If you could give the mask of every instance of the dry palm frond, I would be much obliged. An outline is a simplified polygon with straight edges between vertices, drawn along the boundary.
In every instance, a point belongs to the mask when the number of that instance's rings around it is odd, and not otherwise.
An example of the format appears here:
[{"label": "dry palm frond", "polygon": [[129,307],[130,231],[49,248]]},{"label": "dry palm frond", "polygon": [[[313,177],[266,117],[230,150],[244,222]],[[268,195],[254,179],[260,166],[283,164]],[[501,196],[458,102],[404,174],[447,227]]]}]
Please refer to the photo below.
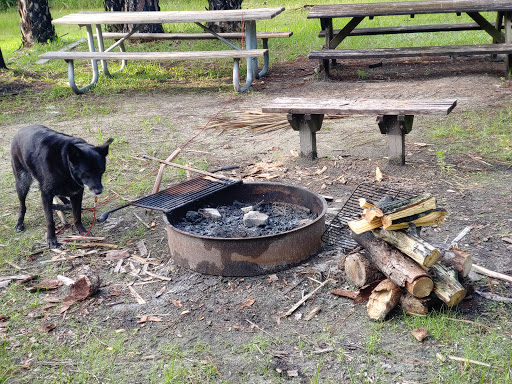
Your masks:
[{"label": "dry palm frond", "polygon": [[[206,127],[220,129],[221,133],[231,129],[243,128],[248,129],[255,133],[266,133],[275,131],[281,129],[287,129],[291,128],[288,122],[286,114],[270,113],[264,113],[257,111],[244,111],[246,112],[235,111],[232,115],[226,116],[221,116],[211,120]],[[325,119],[335,119],[340,118],[343,116],[327,115],[326,114]]]}]

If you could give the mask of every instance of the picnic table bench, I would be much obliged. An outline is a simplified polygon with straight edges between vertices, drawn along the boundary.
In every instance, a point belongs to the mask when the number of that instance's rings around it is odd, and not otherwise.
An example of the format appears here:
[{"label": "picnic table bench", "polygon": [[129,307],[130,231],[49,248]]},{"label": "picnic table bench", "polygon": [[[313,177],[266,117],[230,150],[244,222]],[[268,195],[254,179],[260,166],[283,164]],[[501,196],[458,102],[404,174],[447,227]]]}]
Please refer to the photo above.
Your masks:
[{"label": "picnic table bench", "polygon": [[[208,11],[169,11],[147,12],[88,12],[72,14],[53,20],[52,24],[73,24],[86,27],[89,52],[67,52],[63,51],[47,52],[39,56],[42,59],[64,59],[68,64],[68,77],[71,88],[77,94],[83,93],[96,84],[99,78],[98,61],[102,63],[102,70],[105,75],[110,76],[106,60],[121,60],[121,67],[118,71],[124,69],[128,60],[187,60],[210,59],[233,59],[233,86],[236,91],[243,92],[251,86],[253,79],[264,76],[268,70],[269,59],[268,38],[290,37],[292,32],[278,33],[256,33],[256,21],[274,18],[285,9],[281,7],[268,8]],[[229,45],[233,49],[212,51],[162,52],[126,52],[124,41],[132,38],[142,38],[146,40],[158,38],[205,39],[217,39]],[[192,33],[174,34],[141,34],[137,32],[145,25],[156,23],[193,23],[201,27],[206,33],[196,34]],[[75,84],[74,60],[91,60],[93,73],[91,82],[85,86],[80,88]],[[203,22],[243,21],[244,25],[244,32],[232,35],[218,34],[206,27]],[[125,33],[103,33],[101,24],[131,24],[135,26],[132,31]],[[241,59],[246,59],[247,65],[246,83],[242,86],[239,85],[239,63]],[[228,40],[245,38],[245,46],[240,47]],[[119,39],[105,50],[104,38]],[[260,56],[264,58],[264,68],[259,72],[257,60]],[[263,48],[258,50],[257,43],[258,38],[263,39]],[[93,24],[96,28],[96,35],[92,31]],[[114,52],[114,48],[119,48],[120,52]],[[95,47],[94,37],[97,41],[97,47]]]},{"label": "picnic table bench", "polygon": [[321,100],[310,98],[277,98],[261,109],[263,113],[286,113],[289,123],[294,130],[299,131],[300,145],[300,156],[312,159],[317,158],[316,134],[321,128],[325,114],[350,116],[351,115],[377,115],[378,126],[382,134],[386,134],[388,146],[388,154],[390,163],[405,165],[405,137],[412,129],[414,115],[449,114],[458,103],[453,99],[425,100],[370,99],[349,100],[343,99],[327,99]]},{"label": "picnic table bench", "polygon": [[[384,58],[420,56],[488,55],[505,54],[505,64],[507,77],[512,76],[512,0],[424,0],[416,1],[365,3],[321,5],[314,5],[308,15],[309,20],[315,18],[320,19],[321,29],[319,36],[325,38],[325,44],[322,50],[312,50],[308,58],[320,60],[326,76],[328,79],[330,62],[341,59]],[[488,33],[492,38],[492,44],[434,46],[418,47],[345,49],[336,49],[347,37],[357,36],[414,33],[465,31],[466,30],[482,30]],[[360,28],[356,27],[366,18],[373,19],[380,16],[388,16],[434,14],[453,13],[459,15],[466,13],[475,23],[461,23]],[[350,19],[343,28],[334,30],[333,25],[333,19],[344,18]],[[490,22],[480,12],[492,12],[496,14],[496,22]]]}]

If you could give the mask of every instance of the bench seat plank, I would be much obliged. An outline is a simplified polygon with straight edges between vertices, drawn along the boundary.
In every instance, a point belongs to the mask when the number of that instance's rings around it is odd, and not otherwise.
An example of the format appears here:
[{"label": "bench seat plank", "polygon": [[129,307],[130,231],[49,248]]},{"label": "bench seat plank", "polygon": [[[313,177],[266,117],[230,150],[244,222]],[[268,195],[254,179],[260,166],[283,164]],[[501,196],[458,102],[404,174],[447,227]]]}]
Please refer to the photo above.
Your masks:
[{"label": "bench seat plank", "polygon": [[[214,35],[209,33],[200,32],[198,33],[135,33],[128,37],[128,39],[155,40],[213,40],[217,39]],[[259,32],[255,35],[258,39],[281,38],[287,38],[292,36],[294,32]],[[218,33],[219,36],[228,39],[234,39],[239,40],[245,37],[245,34],[241,32],[232,32],[230,33]],[[120,39],[126,36],[126,33],[108,32],[103,32],[102,35],[104,39]]]},{"label": "bench seat plank", "polygon": [[278,98],[262,108],[262,112],[267,113],[315,114],[354,115],[405,115],[428,114],[448,114],[456,105],[456,99],[417,100],[367,99],[354,100],[336,99],[293,98],[292,98]]},{"label": "bench seat plank", "polygon": [[[442,24],[420,25],[410,25],[402,26],[384,27],[356,28],[350,32],[349,36],[363,36],[376,35],[395,34],[418,33],[443,32],[471,31],[474,30],[482,30],[482,27],[477,23],[455,23],[453,24]],[[321,31],[319,34],[320,39],[325,37],[325,31]],[[333,31],[334,36],[338,34],[340,30],[339,29]],[[495,26],[494,21],[491,25]]]},{"label": "bench seat plank", "polygon": [[309,59],[344,59],[367,58],[380,58],[428,56],[465,55],[505,54],[512,54],[512,44],[485,44],[483,45],[465,45],[443,46],[408,47],[394,48],[357,49],[334,49],[312,50],[309,55]]},{"label": "bench seat plank", "polygon": [[212,51],[198,51],[176,52],[63,52],[53,51],[44,53],[39,56],[40,59],[86,60],[185,60],[208,59],[220,59],[231,58],[236,59],[252,57],[262,57],[268,50],[266,49],[254,49],[250,50],[234,50]]}]

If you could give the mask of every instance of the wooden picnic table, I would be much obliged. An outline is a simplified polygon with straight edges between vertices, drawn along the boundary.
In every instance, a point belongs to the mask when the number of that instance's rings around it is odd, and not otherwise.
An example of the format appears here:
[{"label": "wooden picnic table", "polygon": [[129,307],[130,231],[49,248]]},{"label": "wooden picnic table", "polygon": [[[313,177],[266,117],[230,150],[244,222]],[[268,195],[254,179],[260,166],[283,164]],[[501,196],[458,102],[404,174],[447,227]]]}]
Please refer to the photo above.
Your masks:
[{"label": "wooden picnic table", "polygon": [[[311,51],[310,58],[322,60],[327,77],[329,74],[329,60],[345,58],[425,56],[466,54],[507,53],[505,61],[508,76],[512,75],[511,67],[512,63],[512,0],[423,0],[417,1],[341,4],[321,5],[314,5],[308,15],[308,19],[320,19],[322,32],[321,36],[325,38],[325,45],[323,51]],[[347,37],[353,36],[387,34],[414,33],[449,31],[460,31],[462,30],[484,30],[493,38],[493,44],[485,45],[466,46],[426,47],[400,48],[352,50],[335,50]],[[372,28],[356,28],[366,18],[372,19],[382,16],[414,15],[427,14],[445,14],[452,13],[459,15],[466,13],[476,23],[468,23],[415,25]],[[345,26],[338,30],[333,30],[333,19],[344,18],[349,19]],[[496,12],[496,22],[491,24],[481,13],[484,12]]]},{"label": "wooden picnic table", "polygon": [[[70,83],[75,93],[82,93],[96,83],[99,76],[98,72],[97,61],[101,61],[103,72],[108,76],[110,75],[107,65],[107,59],[118,59],[123,61],[121,69],[125,67],[127,59],[136,60],[168,59],[229,58],[235,59],[233,72],[235,89],[240,92],[246,90],[252,83],[253,79],[264,75],[268,68],[268,56],[265,56],[265,64],[262,70],[258,71],[257,57],[268,55],[268,48],[262,50],[257,48],[257,36],[256,21],[271,19],[284,11],[283,7],[268,8],[204,11],[165,11],[143,12],[82,12],[67,15],[52,21],[53,24],[71,24],[86,27],[89,50],[89,55],[81,55],[78,51],[74,54],[69,52],[57,54],[53,52],[39,56],[43,58],[61,58],[67,61],[70,66],[68,72]],[[192,23],[198,25],[206,32],[230,46],[233,50],[219,51],[199,51],[187,53],[181,52],[174,52],[166,54],[151,52],[140,52],[138,56],[133,52],[124,52],[124,41],[128,39],[145,25],[156,23],[160,24],[181,23]],[[227,22],[234,21],[243,22],[245,37],[245,46],[239,46],[209,29],[204,23],[211,22]],[[89,59],[92,58],[93,78],[91,84],[79,89],[74,83],[74,72],[72,68],[73,59]],[[106,49],[101,26],[109,24],[133,24],[134,28]],[[247,59],[247,75],[246,84],[238,89],[238,61],[241,57]],[[112,52],[118,46],[122,52]],[[92,26],[96,28],[96,35],[93,35]],[[95,46],[94,37],[97,41],[97,47]]]}]

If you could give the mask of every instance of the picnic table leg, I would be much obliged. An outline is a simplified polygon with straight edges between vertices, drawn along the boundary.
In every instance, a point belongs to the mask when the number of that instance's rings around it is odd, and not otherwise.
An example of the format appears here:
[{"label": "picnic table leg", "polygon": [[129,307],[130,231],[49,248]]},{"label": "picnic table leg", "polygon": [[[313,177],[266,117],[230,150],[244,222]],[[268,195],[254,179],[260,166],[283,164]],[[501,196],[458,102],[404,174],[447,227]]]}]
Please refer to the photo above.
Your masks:
[{"label": "picnic table leg", "polygon": [[[333,27],[332,18],[325,19],[321,18],[320,21],[321,26],[321,30],[325,30],[325,48],[329,50],[330,42],[333,38]],[[324,71],[324,80],[328,80],[330,76],[330,66],[329,59],[324,60],[320,60],[320,64]],[[333,60],[333,64],[336,62]]]},{"label": "picnic table leg", "polygon": [[246,90],[251,86],[253,78],[253,74],[252,72],[251,70],[250,72],[248,67],[247,72],[246,82],[244,86],[240,87],[239,82],[239,75],[240,77],[239,66],[240,58],[236,58],[234,59],[233,70],[233,83],[234,89],[235,91],[240,93],[245,91]]},{"label": "picnic table leg", "polygon": [[291,126],[294,130],[299,131],[300,147],[300,156],[312,159],[313,160],[317,158],[316,137],[316,132],[320,131],[324,116],[323,114],[288,114],[287,117]]},{"label": "picnic table leg", "polygon": [[268,44],[268,40],[267,38],[263,38],[262,41],[263,45],[263,49],[267,49],[267,50],[264,54],[264,65],[261,71],[258,73],[257,74],[256,78],[258,79],[264,76],[265,76],[268,71],[269,65],[269,57]]},{"label": "picnic table leg", "polygon": [[411,132],[414,116],[410,115],[405,116],[401,115],[400,116],[394,115],[381,115],[377,117],[378,125],[382,134],[387,134],[388,152],[388,156],[390,164],[405,165],[405,134]]},{"label": "picnic table leg", "polygon": [[[68,64],[68,77],[69,83],[71,88],[75,94],[82,94],[93,86],[97,83],[99,77],[99,73],[98,69],[97,60],[91,60],[93,74],[91,82],[87,85],[81,88],[77,87],[75,82],[74,65],[74,60],[65,60]],[[90,25],[86,25],[88,45],[90,53],[95,51],[94,44],[94,37],[93,39],[92,29]]]},{"label": "picnic table leg", "polygon": [[[512,12],[505,12],[504,15],[505,42],[507,44],[511,44],[512,42]],[[507,75],[507,79],[512,77],[512,56],[511,54],[507,54],[506,56],[505,54],[505,62]]]},{"label": "picnic table leg", "polygon": [[[257,49],[256,25],[256,21],[244,21],[246,41],[246,50],[253,49]],[[257,58],[247,58],[247,73],[251,72],[253,78],[257,78],[258,74],[258,69]]]}]

